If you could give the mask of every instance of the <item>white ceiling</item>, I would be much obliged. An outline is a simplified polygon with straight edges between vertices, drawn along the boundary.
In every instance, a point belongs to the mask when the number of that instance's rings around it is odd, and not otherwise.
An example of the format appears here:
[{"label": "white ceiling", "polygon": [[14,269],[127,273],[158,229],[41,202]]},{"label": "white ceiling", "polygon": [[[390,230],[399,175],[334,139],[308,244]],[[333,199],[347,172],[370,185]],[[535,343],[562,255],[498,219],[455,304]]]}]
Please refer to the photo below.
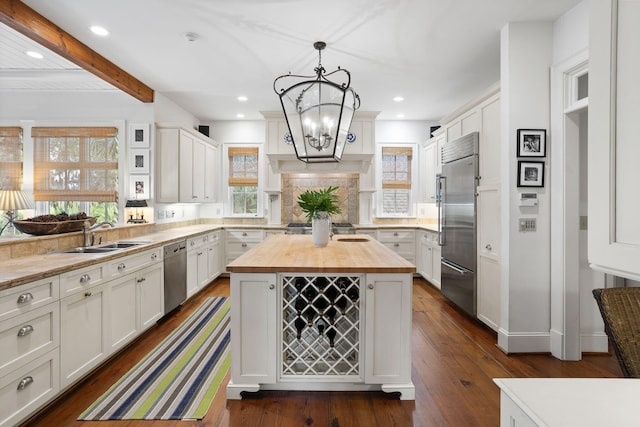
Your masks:
[{"label": "white ceiling", "polygon": [[[288,73],[311,75],[319,59],[312,43],[320,39],[328,44],[322,55],[322,64],[329,72],[340,66],[352,72],[352,85],[361,97],[363,111],[380,111],[379,119],[395,119],[400,112],[409,120],[438,120],[499,80],[499,32],[508,21],[554,20],[581,0],[166,0],[23,0],[26,4],[126,71],[191,112],[202,121],[235,119],[237,113],[244,113],[246,119],[261,119],[260,111],[273,111],[281,108],[272,87],[275,77]],[[44,61],[38,66],[22,53],[31,42],[11,34],[13,30],[0,26],[0,90],[36,90],[40,84],[44,90],[114,90],[62,58]],[[110,37],[101,38],[89,32],[89,25],[100,25],[110,30]],[[186,40],[188,31],[200,35],[194,43]],[[398,104],[391,99],[398,94],[406,100]],[[242,104],[236,98],[243,94],[250,99]]]}]

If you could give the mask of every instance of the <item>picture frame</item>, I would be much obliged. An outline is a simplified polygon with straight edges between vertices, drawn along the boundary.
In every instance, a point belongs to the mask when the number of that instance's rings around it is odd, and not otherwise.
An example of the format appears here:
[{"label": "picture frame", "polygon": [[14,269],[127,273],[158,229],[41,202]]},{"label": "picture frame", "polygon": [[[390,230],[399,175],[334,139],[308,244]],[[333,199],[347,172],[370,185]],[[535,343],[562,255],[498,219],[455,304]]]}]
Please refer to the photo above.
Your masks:
[{"label": "picture frame", "polygon": [[546,157],[546,129],[517,129],[517,157]]},{"label": "picture frame", "polygon": [[517,187],[544,187],[544,176],[545,162],[541,161],[518,161],[518,180]]},{"label": "picture frame", "polygon": [[130,199],[144,200],[148,200],[150,197],[149,175],[136,175],[134,176],[130,176]]},{"label": "picture frame", "polygon": [[129,172],[132,174],[149,174],[150,170],[149,165],[150,158],[148,149],[131,149],[129,152]]},{"label": "picture frame", "polygon": [[149,148],[150,133],[150,125],[147,123],[141,123],[137,124],[129,124],[129,148]]}]

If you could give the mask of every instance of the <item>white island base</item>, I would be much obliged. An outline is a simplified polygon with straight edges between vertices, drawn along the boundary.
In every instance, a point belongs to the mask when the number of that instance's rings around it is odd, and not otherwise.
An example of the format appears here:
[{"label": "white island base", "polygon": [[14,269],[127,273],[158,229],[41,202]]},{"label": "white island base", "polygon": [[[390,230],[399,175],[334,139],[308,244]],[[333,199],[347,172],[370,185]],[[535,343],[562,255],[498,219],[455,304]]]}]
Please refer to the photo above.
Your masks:
[{"label": "white island base", "polygon": [[[379,243],[366,237],[354,244],[333,239],[326,248],[312,248],[309,236],[272,236],[227,266],[231,274],[231,379],[227,387],[227,399],[242,399],[242,392],[255,392],[263,390],[316,391],[380,391],[399,394],[401,400],[415,400],[415,389],[411,379],[411,322],[412,276],[415,267]],[[363,261],[356,257],[363,250],[367,259]],[[308,258],[318,266],[304,264]],[[305,251],[311,251],[315,257],[305,256]]]}]

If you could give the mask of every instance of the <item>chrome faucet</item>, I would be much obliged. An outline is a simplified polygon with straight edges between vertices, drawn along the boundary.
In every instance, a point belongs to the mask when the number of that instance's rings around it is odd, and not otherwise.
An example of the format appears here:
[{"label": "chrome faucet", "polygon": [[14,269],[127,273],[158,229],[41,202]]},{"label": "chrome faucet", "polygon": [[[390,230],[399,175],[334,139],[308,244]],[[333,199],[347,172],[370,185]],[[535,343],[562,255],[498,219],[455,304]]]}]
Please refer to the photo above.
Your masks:
[{"label": "chrome faucet", "polygon": [[95,242],[95,234],[93,233],[89,234],[89,230],[90,231],[103,226],[107,225],[111,227],[116,227],[113,223],[106,221],[93,225],[95,226],[90,226],[90,222],[88,220],[83,223],[83,247],[93,246]]}]

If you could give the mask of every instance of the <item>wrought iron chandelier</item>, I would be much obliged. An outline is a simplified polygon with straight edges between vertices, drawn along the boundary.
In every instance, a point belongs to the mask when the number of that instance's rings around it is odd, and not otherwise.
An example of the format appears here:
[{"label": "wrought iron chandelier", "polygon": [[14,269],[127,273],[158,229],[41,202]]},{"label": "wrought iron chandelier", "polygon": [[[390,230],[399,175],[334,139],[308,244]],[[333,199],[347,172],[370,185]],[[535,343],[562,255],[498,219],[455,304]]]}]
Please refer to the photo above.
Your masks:
[{"label": "wrought iron chandelier", "polygon": [[[318,66],[314,69],[316,76],[304,76],[288,74],[276,78],[274,82],[274,90],[279,96],[297,158],[306,163],[340,162],[343,154],[350,126],[355,112],[360,107],[360,98],[350,86],[350,72],[341,68],[327,74],[321,63],[321,52],[326,46],[326,42],[318,41],[313,44],[319,55]],[[288,87],[283,85],[290,82]]]}]

